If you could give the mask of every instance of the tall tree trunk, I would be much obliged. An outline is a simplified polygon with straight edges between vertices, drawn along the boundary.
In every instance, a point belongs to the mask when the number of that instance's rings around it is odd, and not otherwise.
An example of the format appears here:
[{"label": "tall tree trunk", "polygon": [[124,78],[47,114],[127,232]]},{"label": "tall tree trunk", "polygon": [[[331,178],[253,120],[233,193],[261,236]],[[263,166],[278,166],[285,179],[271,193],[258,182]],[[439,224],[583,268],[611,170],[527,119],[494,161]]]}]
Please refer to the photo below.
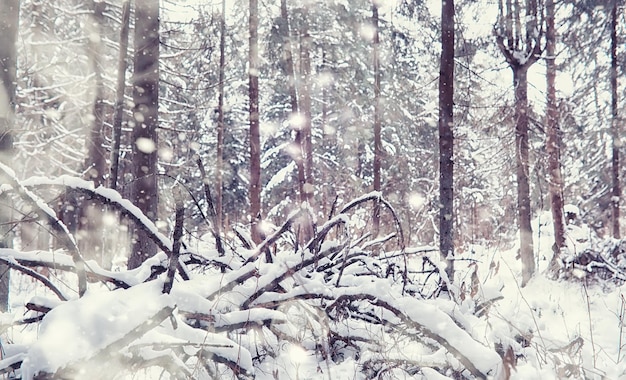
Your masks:
[{"label": "tall tree trunk", "polygon": [[[280,24],[281,30],[281,35],[283,39],[283,54],[284,60],[283,65],[288,84],[290,99],[291,113],[290,122],[296,119],[299,111],[294,64],[292,51],[291,36],[288,12],[286,0],[281,0],[281,13],[282,23]],[[295,146],[293,154],[297,169],[298,181],[297,179],[298,187],[299,203],[305,202],[304,186],[306,182],[302,144],[302,126],[296,123],[290,124],[290,128],[295,131]]]},{"label": "tall tree trunk", "polygon": [[[136,206],[151,220],[156,220],[158,204],[157,167],[158,153],[157,155],[158,142],[157,129],[158,125],[159,75],[159,0],[138,0],[135,4],[135,14],[133,96],[134,106],[133,112],[134,120],[134,125],[132,133],[132,170],[134,177],[132,189],[132,199]],[[131,255],[128,264],[129,269],[136,268],[144,261],[156,253],[156,246],[149,238],[147,232],[140,228],[135,228]]]},{"label": "tall tree trunk", "polygon": [[[295,131],[294,147],[292,155],[297,168],[297,174],[298,198],[299,204],[310,200],[310,194],[310,179],[310,167],[305,160],[307,149],[307,130],[311,125],[310,118],[311,114],[310,109],[310,100],[307,89],[305,88],[308,78],[303,74],[299,82],[301,85],[299,92],[298,89],[292,50],[291,31],[286,0],[281,0],[281,15],[280,32],[283,39],[283,66],[288,82],[291,109],[290,128]],[[309,218],[303,217],[298,222],[298,243],[305,243],[311,239],[313,235],[312,225]],[[306,43],[303,38],[301,41],[301,66],[304,72],[304,66],[310,66],[308,55],[308,50],[304,54],[302,49],[308,49],[302,45]],[[300,103],[303,105],[303,115],[306,119],[304,124],[299,121]],[[308,133],[308,140],[310,145],[310,133]],[[298,92],[302,95],[299,101]]]},{"label": "tall tree trunk", "polygon": [[546,0],[546,22],[547,26],[546,33],[546,55],[547,101],[546,119],[547,129],[547,138],[546,145],[548,157],[549,185],[550,198],[555,240],[553,263],[558,259],[561,250],[565,243],[564,229],[563,198],[562,190],[563,184],[560,167],[560,130],[559,125],[555,84],[556,74],[556,68],[555,59],[556,51],[555,47],[556,43],[555,16],[554,0]]},{"label": "tall tree trunk", "polygon": [[[300,92],[300,100],[299,109],[304,119],[304,123],[302,127],[302,134],[301,149],[304,153],[305,182],[302,188],[303,194],[303,198],[309,205],[313,206],[314,202],[313,167],[312,123],[311,99],[310,95],[311,87],[311,62],[310,55],[311,37],[308,30],[308,11],[305,5],[302,11],[302,28],[300,38]],[[313,238],[314,233],[312,221],[308,217],[302,219],[301,237],[302,241],[306,242]]]},{"label": "tall tree trunk", "polygon": [[304,118],[302,148],[304,153],[305,183],[303,187],[304,197],[307,202],[312,203],[313,199],[314,191],[312,174],[313,166],[312,133],[312,118],[310,93],[311,73],[310,51],[311,37],[308,31],[308,12],[305,6],[302,11],[302,29],[300,35],[300,97],[299,109]]},{"label": "tall tree trunk", "polygon": [[262,241],[262,235],[260,230],[261,216],[261,205],[260,194],[261,190],[260,165],[260,153],[259,108],[259,83],[258,79],[259,73],[258,38],[258,0],[249,0],[249,116],[250,156],[250,183],[249,188],[251,227],[251,235],[253,242],[257,244]]},{"label": "tall tree trunk", "polygon": [[[86,146],[88,153],[84,163],[86,179],[93,182],[95,187],[104,185],[107,168],[106,158],[107,153],[104,147],[104,136],[103,132],[105,113],[103,74],[101,51],[102,26],[106,4],[107,3],[93,0],[89,3],[90,9],[93,13],[90,18],[90,24],[86,27],[89,35],[89,53],[95,80],[95,94],[93,106],[93,119],[91,128],[86,140]],[[103,207],[101,203],[79,195],[77,210],[75,210],[78,214],[76,235],[81,251],[85,253],[87,258],[96,260],[99,264],[104,265],[103,255],[104,251],[102,231]]]},{"label": "tall tree trunk", "polygon": [[[372,23],[374,28],[373,47],[374,93],[374,148],[373,177],[373,190],[377,192],[381,192],[381,168],[382,154],[381,121],[381,108],[380,104],[381,82],[381,78],[379,56],[379,21],[378,8],[376,4],[376,0],[372,1]],[[380,225],[380,202],[375,202],[373,216],[373,234],[375,238],[379,235]]]},{"label": "tall tree trunk", "polygon": [[[128,54],[128,41],[130,25],[130,0],[125,0],[122,5],[122,10],[117,71],[117,78],[115,100],[113,115],[110,160],[110,168],[109,187],[114,190],[118,189],[120,150],[125,99],[127,62]],[[118,251],[128,246],[128,235],[122,233],[117,222],[112,228],[105,226],[107,242],[107,246],[103,252],[103,260],[102,264],[104,268],[110,268],[112,264],[112,252]],[[118,212],[111,210],[107,210],[108,213],[114,213],[117,220],[120,217]],[[117,236],[113,240],[108,236]]]},{"label": "tall tree trunk", "polygon": [[451,282],[454,274],[454,236],[453,223],[454,219],[453,198],[453,151],[454,143],[453,120],[454,70],[454,0],[442,0],[442,17],[441,22],[442,50],[440,64],[439,89],[439,164],[440,200],[439,226],[440,230],[440,251],[442,259],[446,261],[446,272]]},{"label": "tall tree trunk", "polygon": [[[537,23],[540,13],[536,1],[528,0],[523,4],[518,1],[506,0],[506,5],[499,0],[499,18],[495,30],[498,47],[504,56],[513,73],[515,95],[514,116],[515,120],[516,170],[518,205],[518,219],[520,231],[520,253],[522,264],[522,286],[525,286],[532,276],[535,270],[531,221],[529,170],[528,120],[527,74],[529,67],[537,61],[541,54],[541,31]],[[526,22],[521,22],[524,10],[523,18]]]},{"label": "tall tree trunk", "polygon": [[619,180],[619,147],[621,146],[620,137],[620,129],[618,117],[618,108],[617,104],[618,100],[617,63],[617,18],[618,0],[614,0],[613,6],[611,10],[611,67],[610,74],[612,123],[611,125],[612,143],[612,197],[611,201],[612,217],[612,234],[614,238],[620,239],[620,220],[619,222],[620,210],[621,186]]},{"label": "tall tree trunk", "polygon": [[[103,13],[107,2],[91,0],[90,3],[90,8],[93,12],[90,18],[91,24],[87,27],[87,31],[90,35],[89,42],[89,52],[91,64],[95,79],[95,96],[93,106],[93,115],[94,117],[89,135],[87,137],[86,142],[88,153],[85,164],[87,180],[93,181],[96,187],[104,184],[104,178],[107,170],[106,163],[106,152],[103,145],[104,144],[103,129],[105,113],[104,94],[104,86],[102,76],[103,70],[101,52],[102,24],[104,17]],[[84,222],[80,221],[80,228],[84,226]]]},{"label": "tall tree trunk", "polygon": [[[17,60],[16,46],[19,15],[19,0],[0,0],[0,80],[1,84],[0,91],[0,162],[10,165],[12,161],[14,117],[15,109],[16,76]],[[7,196],[3,193],[0,197],[0,247],[8,248],[12,247],[11,206]],[[9,294],[10,274],[8,265],[2,264],[0,268],[0,312],[6,312],[9,308]],[[0,177],[0,183],[6,183],[6,181]]]},{"label": "tall tree trunk", "polygon": [[515,133],[516,153],[517,181],[518,211],[518,216],[520,232],[520,254],[522,262],[522,284],[525,285],[530,279],[535,270],[535,264],[533,250],[533,243],[531,223],[531,211],[529,177],[529,157],[528,126],[527,67],[513,69],[514,76],[515,98],[515,108],[514,117],[516,121]]},{"label": "tall tree trunk", "polygon": [[221,237],[221,233],[223,226],[223,178],[224,140],[224,134],[225,130],[224,119],[224,91],[225,69],[225,46],[226,24],[225,20],[226,16],[226,0],[222,0],[222,8],[220,24],[220,54],[218,88],[219,93],[218,100],[217,141],[216,180],[215,212],[216,214],[214,227],[217,235]]},{"label": "tall tree trunk", "polygon": [[[323,135],[322,143],[324,152],[332,152],[336,143],[335,139],[336,133],[335,129],[329,124],[328,85],[323,85],[321,93],[321,102],[322,106],[321,115],[321,124]],[[321,212],[325,217],[329,217],[329,209],[331,196],[332,192],[329,186],[321,186],[322,198]],[[321,55],[322,53],[321,65],[317,71],[329,75],[327,71],[328,65],[327,50],[322,50]],[[322,176],[322,183],[328,183],[329,179],[327,166],[323,165],[320,167]]]},{"label": "tall tree trunk", "polygon": [[120,48],[118,61],[117,74],[116,95],[112,133],[111,164],[111,170],[109,187],[114,190],[117,190],[119,167],[120,146],[121,140],[124,103],[124,97],[126,85],[126,70],[127,66],[126,61],[127,57],[130,14],[130,0],[126,0],[123,4],[122,9],[122,15],[120,37]]}]

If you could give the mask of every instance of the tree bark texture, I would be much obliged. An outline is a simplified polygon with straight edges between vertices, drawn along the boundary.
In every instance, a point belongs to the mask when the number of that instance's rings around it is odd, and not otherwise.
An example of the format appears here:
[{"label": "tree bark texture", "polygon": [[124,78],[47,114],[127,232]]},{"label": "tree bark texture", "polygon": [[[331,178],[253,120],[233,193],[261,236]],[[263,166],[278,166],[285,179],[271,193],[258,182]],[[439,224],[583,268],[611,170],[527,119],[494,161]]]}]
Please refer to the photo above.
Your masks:
[{"label": "tree bark texture", "polygon": [[262,235],[260,230],[261,214],[261,201],[260,197],[261,189],[261,177],[260,156],[261,152],[260,141],[259,118],[259,83],[258,79],[259,73],[258,38],[258,0],[249,0],[249,123],[250,151],[250,179],[249,190],[251,226],[251,235],[253,242],[257,244],[262,241]]},{"label": "tree bark texture", "polygon": [[[374,151],[373,174],[373,190],[379,192],[382,190],[381,181],[381,165],[383,152],[382,149],[381,124],[381,107],[380,103],[381,91],[381,77],[379,55],[379,29],[378,31],[379,21],[378,8],[375,0],[372,3],[372,23],[374,28],[373,47],[373,61],[374,83],[374,113],[373,117],[374,121]],[[375,201],[373,216],[373,233],[374,237],[379,236],[380,226],[380,203]]]},{"label": "tree bark texture", "polygon": [[439,89],[439,165],[440,201],[439,224],[440,231],[439,238],[441,258],[446,261],[446,272],[450,281],[453,281],[454,263],[452,258],[454,254],[453,205],[453,151],[454,143],[453,120],[454,68],[454,0],[442,0],[442,17],[441,22],[442,50],[440,62]]},{"label": "tree bark texture", "polygon": [[621,146],[620,137],[620,128],[618,116],[618,104],[617,59],[617,17],[618,1],[615,0],[611,12],[611,63],[610,76],[612,121],[611,125],[612,143],[612,158],[611,162],[612,182],[612,197],[611,201],[612,219],[612,234],[614,238],[620,239],[620,208],[621,188],[619,176],[620,165],[619,148]]},{"label": "tree bark texture", "polygon": [[[0,162],[10,165],[12,161],[13,139],[15,104],[17,56],[16,46],[19,14],[19,0],[0,0],[0,80],[1,84],[0,91]],[[7,248],[12,247],[13,240],[11,230],[11,208],[8,196],[3,193],[0,197],[0,247]],[[0,267],[0,312],[6,312],[9,308],[9,289],[10,277],[9,266],[3,263]],[[7,183],[6,178],[0,177],[0,184]]]},{"label": "tree bark texture", "polygon": [[[159,75],[159,5],[158,0],[140,0],[135,3],[135,14],[133,95],[134,107],[133,111],[134,123],[132,134],[132,169],[134,180],[132,188],[132,199],[135,204],[147,217],[153,221],[157,219],[158,194],[157,178],[158,142],[157,129],[158,125]],[[138,229],[134,229],[131,255],[128,264],[129,269],[136,268],[144,261],[156,253],[156,246],[148,237],[145,231]]]},{"label": "tree bark texture", "polygon": [[550,199],[553,222],[555,241],[555,254],[553,260],[558,259],[559,254],[565,243],[564,228],[564,216],[563,209],[564,205],[563,196],[563,183],[560,166],[560,131],[557,104],[555,83],[556,75],[556,68],[555,59],[556,51],[555,47],[556,43],[555,16],[554,0],[546,0],[546,20],[547,27],[546,31],[547,99],[546,121],[547,123],[547,137],[546,146],[548,158],[549,184]]}]

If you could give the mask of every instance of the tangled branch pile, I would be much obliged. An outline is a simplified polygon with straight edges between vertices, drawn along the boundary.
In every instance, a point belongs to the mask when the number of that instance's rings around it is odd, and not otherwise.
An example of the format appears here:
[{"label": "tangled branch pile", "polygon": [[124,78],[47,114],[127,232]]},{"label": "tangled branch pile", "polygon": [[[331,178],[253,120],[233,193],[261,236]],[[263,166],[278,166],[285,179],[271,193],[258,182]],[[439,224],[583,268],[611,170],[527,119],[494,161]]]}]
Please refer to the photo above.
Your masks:
[{"label": "tangled branch pile", "polygon": [[[58,233],[66,234],[66,250],[54,252],[21,252],[11,249],[0,249],[0,259],[13,268],[37,279],[56,299],[37,297],[26,301],[27,317],[4,316],[3,330],[16,325],[39,323],[39,333],[36,341],[25,345],[4,344],[5,356],[0,362],[0,372],[15,378],[111,378],[112,373],[133,373],[157,369],[167,378],[276,378],[283,374],[293,376],[309,371],[331,378],[348,372],[364,378],[377,378],[386,373],[425,374],[435,370],[443,374],[453,372],[468,378],[486,378],[498,373],[502,360],[494,350],[485,346],[471,328],[481,322],[470,312],[461,313],[451,300],[447,308],[441,300],[428,300],[421,296],[419,283],[409,274],[404,248],[392,253],[380,252],[381,244],[395,238],[402,242],[401,232],[376,240],[364,235],[357,238],[350,224],[350,213],[369,202],[379,201],[393,211],[376,192],[348,204],[330,220],[315,229],[314,237],[304,244],[298,244],[294,226],[307,218],[306,207],[294,213],[259,245],[254,246],[244,238],[239,242],[229,242],[220,251],[193,252],[181,242],[180,233],[171,240],[159,233],[156,227],[126,200],[112,190],[92,187],[90,183],[74,178],[62,177],[54,180],[38,178],[11,184],[13,192],[38,209]],[[103,269],[94,261],[84,261],[72,237],[47,205],[32,190],[41,185],[66,186],[82,192],[125,215],[150,234],[162,251],[135,270],[114,272]],[[67,296],[54,282],[35,271],[36,266],[77,273],[80,298]],[[182,210],[174,230],[182,231]]]}]

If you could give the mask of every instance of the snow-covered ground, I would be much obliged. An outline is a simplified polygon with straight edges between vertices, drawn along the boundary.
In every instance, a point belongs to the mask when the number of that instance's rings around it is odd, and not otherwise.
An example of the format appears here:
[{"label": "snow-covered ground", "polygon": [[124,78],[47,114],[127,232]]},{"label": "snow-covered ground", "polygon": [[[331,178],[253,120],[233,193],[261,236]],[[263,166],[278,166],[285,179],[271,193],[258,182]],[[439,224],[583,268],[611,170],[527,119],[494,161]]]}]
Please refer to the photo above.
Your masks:
[{"label": "snow-covered ground", "polygon": [[[3,325],[38,315],[32,311],[24,312],[27,301],[51,309],[41,322],[5,328],[2,338],[4,350],[0,368],[21,362],[21,368],[5,375],[30,379],[41,371],[76,378],[138,379],[177,378],[338,379],[364,379],[368,377],[426,379],[478,378],[507,379],[557,379],[562,378],[617,379],[626,377],[623,321],[626,310],[625,287],[616,282],[586,276],[585,270],[573,271],[569,279],[552,280],[547,268],[552,255],[552,236],[550,216],[546,212],[534,221],[535,248],[539,266],[536,274],[524,288],[520,288],[521,268],[516,246],[506,249],[490,246],[471,246],[457,256],[455,283],[448,294],[429,300],[403,292],[399,281],[371,274],[386,260],[364,256],[340,272],[299,272],[299,262],[314,263],[315,256],[309,252],[276,252],[274,264],[247,262],[258,252],[241,250],[241,265],[232,267],[231,272],[196,276],[189,281],[177,280],[170,294],[162,294],[163,280],[140,283],[145,269],[114,275],[132,287],[111,291],[102,285],[92,284],[85,297],[61,301],[52,292],[18,272],[13,276],[12,313],[3,315]],[[598,241],[584,225],[568,226],[568,257],[594,246]],[[359,255],[359,249],[345,251],[330,239],[319,249],[315,267],[343,262],[343,255],[333,256],[335,251]],[[410,255],[408,268],[419,272],[426,254],[436,265],[439,253],[420,249]],[[58,284],[67,283],[64,293],[69,295],[76,276],[64,274],[50,279]],[[335,223],[349,223],[349,218],[337,217]],[[434,287],[432,281],[419,286]],[[59,256],[58,260],[69,260],[68,256]],[[280,284],[281,291],[277,292],[274,283]]]},{"label": "snow-covered ground", "polygon": [[[552,223],[549,213],[542,213],[533,223],[535,254],[538,259],[538,271],[523,289],[518,284],[521,277],[521,261],[516,259],[518,245],[504,252],[494,248],[474,247],[474,255],[478,263],[477,274],[481,281],[481,292],[500,292],[503,297],[492,305],[486,318],[487,326],[484,332],[492,342],[510,342],[514,347],[519,359],[515,368],[511,372],[511,379],[555,379],[560,378],[617,379],[626,378],[624,315],[626,311],[625,287],[618,282],[588,277],[584,271],[573,270],[575,276],[568,280],[552,280],[548,268],[552,253],[553,236]],[[567,229],[568,254],[572,256],[592,247],[593,235],[585,225],[569,225]],[[516,337],[515,342],[509,340]]]}]

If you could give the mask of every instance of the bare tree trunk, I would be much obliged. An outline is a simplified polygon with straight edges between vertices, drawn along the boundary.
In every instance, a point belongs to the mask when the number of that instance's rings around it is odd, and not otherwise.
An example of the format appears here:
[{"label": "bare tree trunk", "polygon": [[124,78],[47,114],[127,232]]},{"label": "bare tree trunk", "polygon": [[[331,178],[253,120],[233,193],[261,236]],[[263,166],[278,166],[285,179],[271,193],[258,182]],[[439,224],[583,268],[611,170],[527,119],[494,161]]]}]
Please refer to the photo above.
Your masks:
[{"label": "bare tree trunk", "polygon": [[[374,93],[374,151],[373,174],[373,190],[377,192],[381,192],[381,168],[382,154],[381,121],[380,92],[381,94],[381,78],[379,56],[379,21],[378,8],[375,0],[372,3],[372,21],[374,29],[373,48]],[[373,216],[373,234],[375,238],[379,235],[380,225],[380,202],[375,202]]]},{"label": "bare tree trunk", "polygon": [[111,166],[110,182],[109,187],[117,191],[117,187],[119,172],[119,155],[122,130],[122,124],[124,104],[124,98],[126,83],[126,70],[127,66],[126,61],[127,57],[130,14],[130,0],[126,0],[123,4],[122,9],[122,15],[120,37],[120,48],[117,73],[116,98],[112,131]]},{"label": "bare tree trunk", "polygon": [[454,219],[453,198],[453,151],[454,143],[453,120],[454,72],[454,0],[442,0],[442,17],[441,21],[442,49],[440,64],[439,89],[439,152],[440,210],[439,217],[440,239],[440,251],[442,259],[446,261],[446,272],[450,281],[453,281],[454,271],[454,234],[453,223]]},{"label": "bare tree trunk", "polygon": [[[323,135],[323,151],[327,152],[331,152],[336,143],[335,140],[336,132],[333,127],[328,124],[329,118],[328,95],[328,86],[322,86],[321,99],[322,106],[321,115],[321,124]],[[322,201],[321,212],[325,217],[329,217],[329,207],[331,195],[331,191],[328,186],[322,186],[321,193],[322,191]],[[326,76],[326,72],[328,65],[326,50],[322,50],[322,59],[321,66],[318,72],[323,72]],[[329,183],[327,166],[323,165],[321,166],[322,176],[322,183]]]},{"label": "bare tree trunk", "polygon": [[[136,206],[151,220],[157,220],[158,198],[157,173],[158,124],[159,76],[159,0],[140,0],[135,3],[135,15],[133,97],[134,105],[133,113],[134,117],[134,125],[132,135],[132,168],[134,179],[132,190],[132,199]],[[148,237],[147,233],[142,229],[136,228],[133,234],[133,242],[132,249],[128,264],[129,269],[136,268],[144,261],[156,253],[156,246]]]},{"label": "bare tree trunk", "polygon": [[[520,254],[522,262],[522,286],[525,286],[532,276],[535,270],[531,221],[531,215],[529,173],[528,119],[527,74],[529,67],[537,61],[541,54],[541,30],[538,26],[540,19],[540,14],[536,0],[527,0],[523,5],[518,1],[506,0],[506,6],[499,0],[499,19],[495,31],[498,46],[512,70],[514,79],[515,99],[514,111],[515,125],[516,159],[517,171],[518,219],[520,231]],[[523,10],[525,23],[521,22]]]},{"label": "bare tree trunk", "polygon": [[[284,69],[288,82],[291,110],[292,115],[291,121],[299,112],[297,91],[291,40],[291,35],[286,0],[281,0],[281,16],[282,20],[281,27],[281,34],[283,38]],[[304,167],[304,161],[302,145],[302,129],[300,125],[290,125],[291,129],[295,130],[295,139],[294,160],[296,164],[298,176],[298,194],[300,203],[305,200],[304,190],[304,186],[306,182],[306,177]]]},{"label": "bare tree trunk", "polygon": [[[123,115],[125,98],[126,82],[126,75],[128,51],[128,44],[130,17],[130,0],[125,0],[122,5],[122,11],[119,46],[119,53],[117,69],[117,77],[115,103],[113,113],[110,160],[110,168],[109,187],[114,190],[118,190],[119,165]],[[111,268],[113,256],[112,252],[116,252],[127,247],[127,242],[128,234],[123,233],[120,229],[117,223],[111,228],[107,226],[103,226],[106,242],[106,246],[103,250],[101,265],[105,268]],[[114,213],[117,220],[120,214],[112,210],[108,210],[105,212]],[[115,239],[110,237],[115,235]]]},{"label": "bare tree trunk", "polygon": [[[90,18],[90,23],[87,27],[87,33],[98,36],[97,40],[89,37],[89,53],[95,80],[95,94],[93,106],[93,119],[91,129],[86,139],[86,145],[88,153],[84,164],[86,179],[94,182],[95,187],[104,185],[107,168],[106,158],[107,153],[104,147],[104,136],[103,131],[105,115],[104,90],[102,75],[103,69],[102,64],[101,47],[102,26],[106,2],[90,1],[89,6],[93,13]],[[86,258],[96,260],[99,264],[103,265],[103,237],[102,232],[103,206],[97,202],[82,196],[77,197],[78,206],[74,212],[78,213],[76,237],[80,248]]]},{"label": "bare tree trunk", "polygon": [[222,0],[222,11],[220,23],[220,51],[219,74],[219,85],[217,133],[216,183],[215,218],[215,232],[220,237],[223,226],[223,175],[224,143],[224,134],[225,130],[224,119],[224,91],[225,69],[225,43],[226,25],[225,21],[226,15],[226,0]]},{"label": "bare tree trunk", "polygon": [[556,262],[565,243],[564,231],[563,198],[563,194],[562,190],[563,184],[560,166],[560,143],[559,137],[560,133],[557,104],[555,83],[556,75],[556,68],[555,59],[556,51],[555,47],[556,43],[555,16],[554,0],[546,0],[546,19],[547,23],[546,36],[546,58],[547,70],[546,74],[547,82],[547,108],[546,112],[547,130],[547,138],[546,145],[548,157],[549,185],[549,189],[555,240],[555,253],[552,261]]},{"label": "bare tree trunk", "polygon": [[258,39],[258,0],[249,0],[249,102],[250,166],[250,187],[249,193],[250,201],[251,235],[253,242],[257,244],[262,241],[262,235],[260,230],[261,214],[261,205],[260,194],[261,190],[260,165],[260,152],[259,109],[259,84],[258,80],[259,72]]},{"label": "bare tree trunk", "polygon": [[[106,152],[103,145],[104,144],[103,129],[105,113],[104,106],[104,86],[102,76],[103,66],[102,68],[101,49],[102,23],[104,19],[103,13],[107,2],[95,1],[90,1],[90,8],[93,12],[90,18],[91,24],[87,28],[87,32],[92,35],[98,35],[97,39],[89,37],[89,51],[92,68],[95,79],[95,96],[93,106],[93,114],[94,118],[89,135],[87,137],[86,142],[88,153],[85,164],[86,174],[87,180],[93,181],[96,187],[104,184],[104,176],[107,171],[106,162]],[[79,229],[85,226],[84,222],[80,221]]]},{"label": "bare tree trunk", "polygon": [[529,177],[529,158],[528,127],[527,68],[520,68],[514,71],[515,101],[515,106],[514,117],[516,121],[515,133],[516,151],[517,181],[518,211],[518,216],[520,232],[520,254],[522,262],[522,284],[525,285],[530,279],[535,270],[535,264],[533,250],[533,243],[531,223],[531,211]]},{"label": "bare tree trunk", "polygon": [[308,31],[308,13],[305,6],[302,16],[302,29],[300,35],[300,97],[300,103],[299,108],[304,117],[302,148],[304,153],[305,183],[303,187],[304,199],[311,204],[313,200],[314,191],[312,174],[313,166],[312,133],[312,119],[310,89],[311,77],[310,49],[311,37]]},{"label": "bare tree trunk", "polygon": [[615,0],[611,12],[611,67],[610,74],[612,123],[611,125],[612,143],[612,197],[611,201],[612,217],[612,233],[614,238],[620,239],[620,220],[619,222],[620,210],[621,186],[619,180],[619,171],[620,167],[619,158],[619,147],[621,146],[620,135],[620,129],[618,117],[618,104],[617,59],[617,18],[618,0]]},{"label": "bare tree trunk", "polygon": [[[310,165],[308,159],[305,163],[305,157],[310,157],[306,154],[307,150],[307,139],[310,148],[310,131],[311,123],[310,100],[306,86],[308,82],[308,74],[304,74],[305,66],[309,66],[310,72],[310,64],[308,56],[308,50],[303,53],[303,49],[309,49],[302,45],[308,42],[301,38],[301,68],[303,71],[300,82],[300,92],[298,89],[295,72],[291,40],[291,31],[289,22],[289,18],[286,0],[281,0],[281,14],[282,22],[280,26],[283,39],[283,54],[284,60],[283,65],[288,82],[291,108],[292,114],[290,120],[297,116],[300,110],[300,104],[302,104],[304,116],[306,120],[304,124],[300,123],[295,123],[289,126],[295,131],[293,158],[297,168],[298,202],[302,203],[310,200],[311,192],[310,179]],[[306,217],[301,217],[297,223],[299,243],[305,243],[311,239],[313,235],[313,231],[311,227],[311,221]],[[298,92],[301,96],[299,101]]]},{"label": "bare tree trunk", "polygon": [[[19,17],[19,0],[0,0],[0,80],[1,84],[0,91],[0,162],[10,165],[12,160],[15,102],[17,58],[16,46]],[[7,196],[3,193],[0,197],[0,247],[8,248],[12,246],[13,240],[11,230],[11,207]],[[9,310],[9,296],[10,274],[8,265],[0,264],[0,312],[5,312]],[[0,183],[7,183],[5,178],[0,177]]]},{"label": "bare tree trunk", "polygon": [[[302,11],[302,29],[300,32],[300,92],[300,100],[299,109],[304,118],[304,124],[302,127],[302,133],[301,150],[304,154],[304,159],[305,181],[302,187],[303,195],[303,200],[307,202],[312,207],[314,203],[313,166],[312,125],[312,117],[310,92],[311,88],[311,64],[310,53],[311,37],[308,31],[308,11],[305,5]],[[313,238],[314,233],[313,228],[313,223],[308,216],[302,218],[301,240],[306,242]]]}]

